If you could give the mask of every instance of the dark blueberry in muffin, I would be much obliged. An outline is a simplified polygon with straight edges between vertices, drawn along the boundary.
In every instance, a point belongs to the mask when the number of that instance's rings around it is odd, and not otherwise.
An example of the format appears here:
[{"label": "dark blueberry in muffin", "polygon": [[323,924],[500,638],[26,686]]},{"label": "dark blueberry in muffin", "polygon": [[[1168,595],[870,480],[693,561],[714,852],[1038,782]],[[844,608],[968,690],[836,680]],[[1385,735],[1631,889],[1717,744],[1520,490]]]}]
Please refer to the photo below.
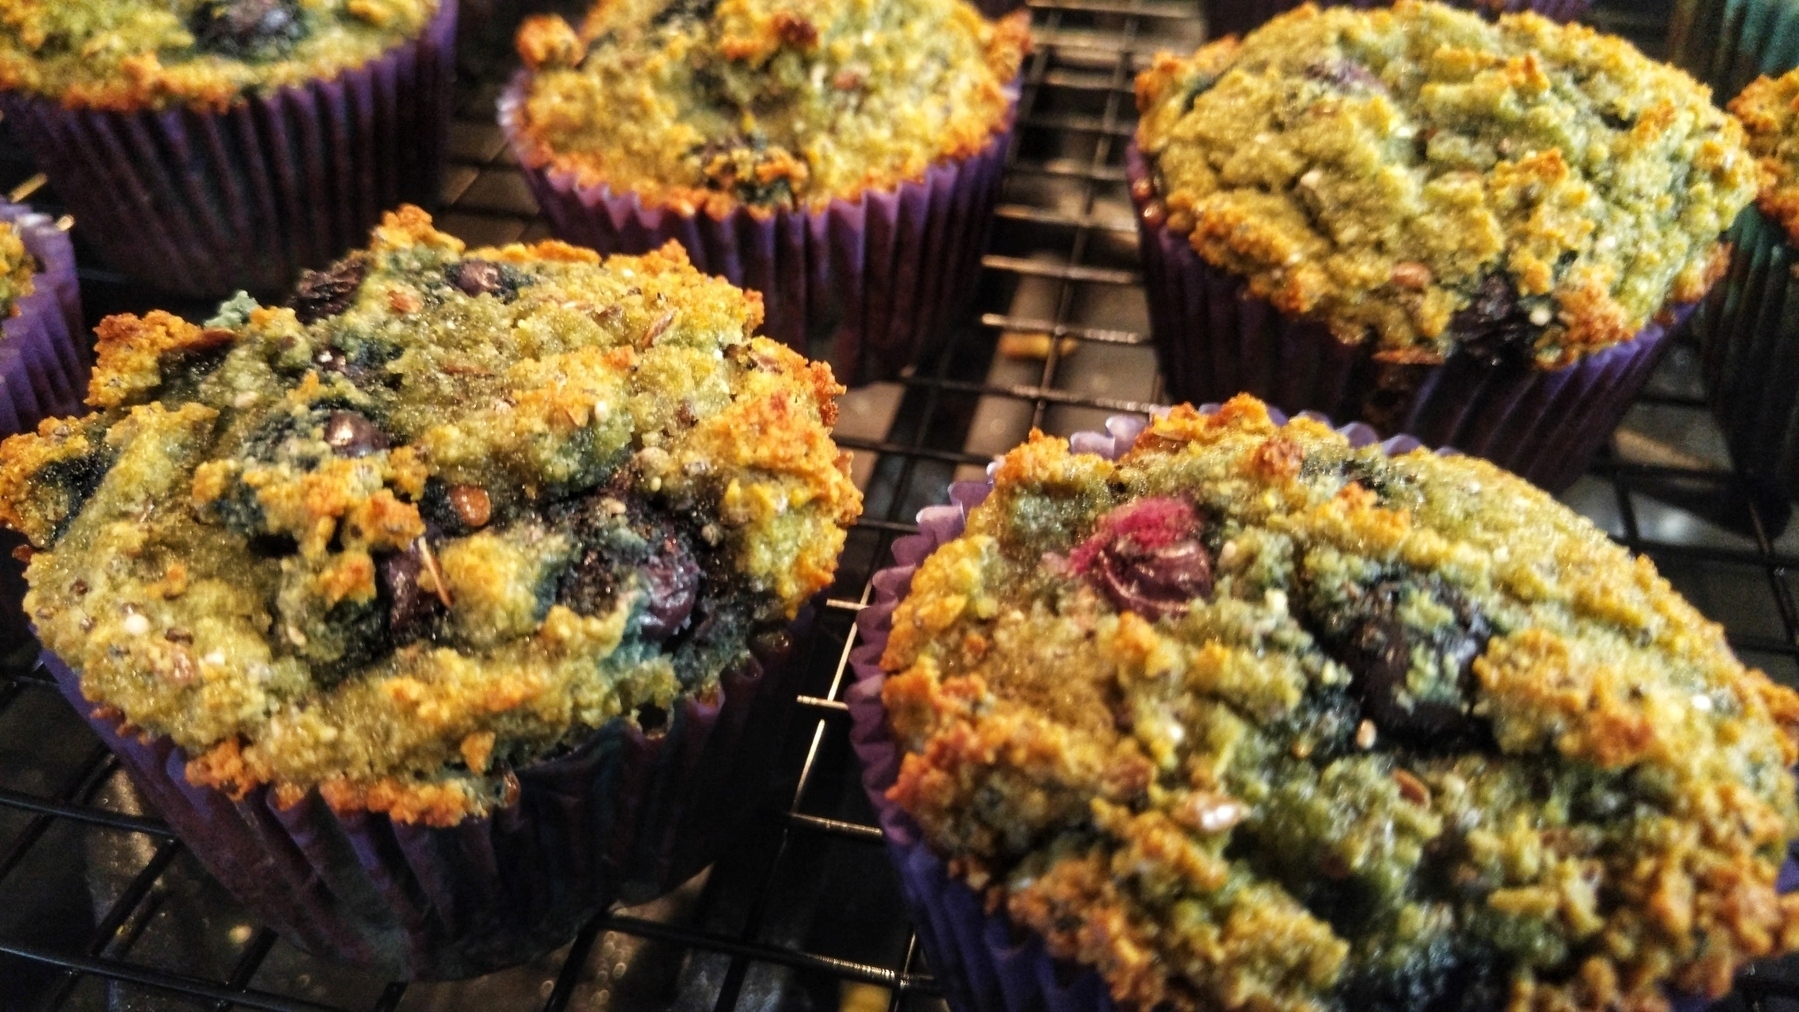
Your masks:
[{"label": "dark blueberry in muffin", "polygon": [[324,440],[333,451],[340,455],[350,457],[360,457],[389,447],[390,443],[385,433],[364,415],[356,411],[336,410],[327,415],[324,425]]},{"label": "dark blueberry in muffin", "polygon": [[1542,328],[1541,322],[1533,322],[1530,309],[1521,304],[1511,280],[1501,272],[1485,276],[1469,304],[1452,315],[1448,332],[1458,342],[1462,352],[1487,361],[1528,361],[1533,351],[1533,341]]},{"label": "dark blueberry in muffin", "polygon": [[308,271],[304,273],[288,303],[302,324],[308,324],[341,314],[350,306],[366,275],[368,266],[365,258],[353,255],[322,271]]},{"label": "dark blueberry in muffin", "polygon": [[[1326,646],[1355,676],[1352,687],[1380,731],[1420,741],[1468,730],[1472,664],[1492,634],[1491,626],[1464,596],[1428,577],[1412,576],[1385,580],[1366,587],[1351,585],[1336,592],[1312,595],[1312,617]],[[1421,628],[1420,612],[1435,624]]]},{"label": "dark blueberry in muffin", "polygon": [[468,259],[446,269],[446,279],[448,283],[468,296],[493,295],[504,301],[510,301],[517,296],[522,276],[516,269],[508,265],[485,260]]},{"label": "dark blueberry in muffin", "polygon": [[207,0],[198,6],[190,17],[189,26],[200,49],[238,59],[269,59],[286,55],[305,34],[299,0]]}]

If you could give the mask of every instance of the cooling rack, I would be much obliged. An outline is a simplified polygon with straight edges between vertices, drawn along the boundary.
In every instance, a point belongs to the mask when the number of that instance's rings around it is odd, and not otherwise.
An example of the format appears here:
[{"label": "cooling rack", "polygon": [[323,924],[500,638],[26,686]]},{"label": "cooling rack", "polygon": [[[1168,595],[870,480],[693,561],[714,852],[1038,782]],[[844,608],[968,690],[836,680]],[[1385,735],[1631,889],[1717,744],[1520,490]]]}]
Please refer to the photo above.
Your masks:
[{"label": "cooling rack", "polygon": [[[843,701],[854,616],[869,596],[868,578],[918,509],[942,501],[949,482],[971,476],[1034,427],[1065,434],[1160,401],[1121,159],[1134,119],[1131,79],[1157,49],[1191,49],[1205,34],[1193,0],[1031,0],[1037,46],[1026,67],[1020,124],[975,308],[932,358],[900,381],[853,391],[844,401],[838,441],[855,452],[867,503],[813,636],[804,646],[805,687],[784,717],[783,744],[736,849],[678,892],[641,908],[617,909],[587,925],[570,945],[533,964],[465,983],[408,985],[371,978],[312,959],[248,918],[134,794],[113,761],[36,667],[29,637],[0,629],[0,1009],[408,1010],[529,1009],[817,1010],[923,1012],[944,1005],[910,929],[858,779]],[[1645,553],[1707,614],[1725,623],[1739,653],[1783,681],[1799,683],[1799,534],[1785,533],[1790,509],[1733,474],[1703,403],[1691,348],[1674,352],[1595,467],[1564,498],[1634,550]],[[473,244],[540,238],[549,234],[492,121],[493,100],[507,69],[503,40],[520,12],[506,0],[466,1],[463,77],[439,224]],[[1746,970],[1723,1009],[1799,1010],[1799,964],[1773,963]],[[156,306],[203,313],[136,288],[84,258],[83,283],[89,317]],[[1595,18],[1658,52],[1668,2],[1616,2]],[[0,185],[53,212],[59,205],[24,158],[0,135]]]}]

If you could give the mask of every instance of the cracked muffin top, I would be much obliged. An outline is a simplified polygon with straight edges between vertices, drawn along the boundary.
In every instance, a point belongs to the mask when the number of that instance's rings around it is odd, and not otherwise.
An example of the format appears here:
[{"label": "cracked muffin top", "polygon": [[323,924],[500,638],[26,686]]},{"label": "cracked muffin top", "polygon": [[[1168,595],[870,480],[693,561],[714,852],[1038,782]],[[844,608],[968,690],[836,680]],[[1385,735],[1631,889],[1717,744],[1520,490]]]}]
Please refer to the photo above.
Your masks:
[{"label": "cracked muffin top", "polygon": [[33,278],[38,268],[37,260],[26,249],[22,238],[13,223],[0,221],[0,321],[17,315],[19,301],[35,291]]},{"label": "cracked muffin top", "polygon": [[334,809],[385,811],[397,819],[443,825],[507,802],[511,768],[557,752],[611,719],[665,710],[678,695],[708,697],[758,637],[777,637],[804,602],[827,584],[861,499],[829,434],[838,388],[827,369],[751,332],[761,322],[760,298],[694,271],[677,245],[640,257],[606,258],[556,242],[467,252],[414,207],[387,216],[369,249],[304,279],[289,307],[262,307],[242,295],[202,327],[160,312],[103,321],[85,418],[50,421],[0,445],[0,520],[32,541],[26,604],[45,643],[81,673],[82,693],[130,726],[169,737],[189,754],[188,780],[237,793],[267,782],[284,804],[317,787]]},{"label": "cracked muffin top", "polygon": [[69,107],[127,111],[183,105],[221,111],[243,95],[324,78],[363,64],[406,39],[417,37],[438,6],[437,0],[0,0],[0,89],[23,91],[57,100]]},{"label": "cracked muffin top", "polygon": [[1761,211],[1782,227],[1795,242],[1799,242],[1799,107],[1799,68],[1779,78],[1763,76],[1752,82],[1729,105],[1729,110],[1741,120],[1746,132],[1750,150],[1759,159],[1762,170],[1762,185],[1756,201]]},{"label": "cracked muffin top", "polygon": [[974,155],[1008,122],[1011,93],[1028,41],[1028,16],[1021,12],[994,24],[958,0],[600,0],[577,31],[555,16],[529,19],[518,33],[518,51],[533,73],[517,118],[517,134],[536,147],[535,160],[576,173],[584,184],[601,184],[689,214],[704,208],[719,218],[741,204],[753,209],[810,208],[922,178],[930,164]]},{"label": "cracked muffin top", "polygon": [[1667,1009],[1660,985],[1720,996],[1745,959],[1799,946],[1799,896],[1777,896],[1776,873],[1799,826],[1791,767],[1799,753],[1799,696],[1735,660],[1722,635],[1656,573],[1543,492],[1479,459],[1360,449],[1314,420],[1275,426],[1261,403],[1242,395],[1211,417],[1183,407],[1152,423],[1116,463],[1039,434],[1001,460],[991,496],[968,514],[966,532],[925,559],[893,617],[883,701],[903,762],[891,793],[959,876],[1060,956],[1094,966],[1125,1008],[1368,1011]]},{"label": "cracked muffin top", "polygon": [[1319,319],[1347,342],[1374,341],[1384,362],[1437,363],[1459,350],[1491,358],[1504,355],[1554,369],[1634,337],[1666,303],[1696,301],[1728,263],[1718,237],[1754,195],[1758,175],[1738,123],[1711,104],[1708,91],[1680,71],[1648,59],[1623,40],[1529,14],[1501,16],[1496,23],[1440,4],[1402,0],[1389,10],[1300,7],[1245,37],[1212,43],[1185,60],[1162,54],[1136,81],[1141,120],[1137,140],[1154,177],[1136,196],[1152,203],[1149,220],[1185,234],[1207,262],[1247,278],[1251,290],[1288,314]]}]

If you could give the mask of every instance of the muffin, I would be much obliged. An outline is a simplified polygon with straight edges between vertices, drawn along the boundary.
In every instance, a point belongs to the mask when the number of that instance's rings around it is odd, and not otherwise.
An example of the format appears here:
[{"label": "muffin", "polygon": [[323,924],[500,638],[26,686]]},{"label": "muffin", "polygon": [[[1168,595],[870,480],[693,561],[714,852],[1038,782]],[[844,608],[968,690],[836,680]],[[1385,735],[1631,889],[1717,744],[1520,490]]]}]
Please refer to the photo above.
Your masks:
[{"label": "muffin", "polygon": [[1799,65],[1799,10],[1786,0],[1674,0],[1668,35],[1669,59],[1712,88],[1715,100],[1724,103],[1760,75],[1779,76]]},{"label": "muffin", "polygon": [[288,291],[303,268],[322,267],[358,244],[386,209],[436,199],[447,130],[454,66],[456,0],[0,0],[0,112],[81,223],[83,235],[107,261],[139,283],[182,296],[223,298],[242,288],[264,295]]},{"label": "muffin", "polygon": [[1290,411],[1311,409],[1487,457],[1554,492],[1578,478],[1666,349],[1666,338],[1729,262],[1719,236],[1753,195],[1758,174],[1738,126],[1684,73],[1648,60],[1624,41],[1526,13],[1489,22],[1439,4],[1402,0],[1389,11],[1298,8],[1245,38],[1209,44],[1186,60],[1161,55],[1136,83],[1142,119],[1129,161],[1155,342],[1172,396],[1198,403],[1250,392]]},{"label": "muffin", "polygon": [[48,217],[24,205],[0,201],[0,346],[0,432],[1,437],[34,428],[44,418],[77,410],[87,382],[90,354],[81,328],[82,318],[72,245],[66,232]]},{"label": "muffin", "polygon": [[559,242],[466,251],[414,207],[386,216],[368,249],[306,278],[286,308],[233,299],[203,326],[159,312],[103,321],[86,417],[52,421],[0,445],[0,520],[32,540],[27,606],[63,686],[200,860],[262,919],[308,950],[400,977],[465,977],[556,948],[613,899],[644,900],[692,876],[714,853],[743,792],[731,789],[755,706],[770,704],[789,625],[829,579],[860,498],[829,435],[836,386],[829,371],[760,336],[757,299],[695,271],[678,248],[607,260]]},{"label": "muffin", "polygon": [[[1300,0],[1206,0],[1204,12],[1209,36],[1215,38],[1230,34],[1242,34],[1257,28],[1276,15],[1300,6]],[[1491,17],[1506,13],[1533,11],[1558,21],[1574,21],[1584,16],[1592,6],[1590,0],[1451,0],[1455,5]],[[1385,0],[1325,0],[1323,7],[1340,4],[1364,9],[1388,5]]]},{"label": "muffin", "polygon": [[1799,822],[1790,767],[1799,753],[1799,696],[1736,661],[1722,635],[1654,572],[1544,493],[1478,458],[1440,456],[1303,418],[1281,425],[1247,395],[1209,416],[1186,407],[1077,445],[1039,435],[998,462],[990,487],[957,490],[958,507],[921,516],[922,537],[895,550],[907,567],[879,577],[851,706],[869,784],[910,897],[926,910],[928,957],[971,1007],[1124,1007],[1186,1009],[1666,1009],[1668,988],[1716,997],[1746,959],[1799,947],[1799,899],[1778,895],[1776,877]]},{"label": "muffin", "polygon": [[1017,96],[1014,82],[1028,43],[1026,13],[990,23],[961,0],[826,0],[799,6],[788,0],[722,0],[716,4],[630,0],[596,4],[578,30],[556,17],[530,19],[519,31],[518,48],[526,66],[501,100],[501,122],[540,204],[560,237],[607,252],[642,252],[676,238],[701,269],[763,294],[769,335],[831,363],[848,383],[891,378],[929,349],[970,297],[999,182]]},{"label": "muffin", "polygon": [[[51,219],[21,204],[0,201],[0,438],[34,428],[44,418],[77,410],[87,382],[90,356],[83,328],[72,246],[66,233]],[[20,603],[25,590],[21,567],[10,554],[23,543],[15,536],[0,530],[0,644],[29,644]]]},{"label": "muffin", "polygon": [[1760,487],[1799,500],[1799,407],[1794,400],[1799,379],[1799,284],[1793,277],[1795,243],[1799,243],[1799,117],[1792,105],[1799,96],[1798,70],[1777,78],[1763,77],[1751,83],[1728,107],[1745,125],[1750,148],[1762,165],[1762,184],[1755,207],[1743,214],[1727,236],[1735,249],[1729,273],[1702,306],[1695,319],[1709,397],[1738,470]]}]

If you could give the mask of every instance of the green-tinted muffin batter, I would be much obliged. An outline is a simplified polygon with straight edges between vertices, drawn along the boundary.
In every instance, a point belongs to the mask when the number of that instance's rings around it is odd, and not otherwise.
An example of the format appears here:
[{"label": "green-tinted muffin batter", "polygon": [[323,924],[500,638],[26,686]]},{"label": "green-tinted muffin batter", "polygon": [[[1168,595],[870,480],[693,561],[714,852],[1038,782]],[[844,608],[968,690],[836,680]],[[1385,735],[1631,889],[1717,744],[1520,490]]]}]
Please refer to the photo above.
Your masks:
[{"label": "green-tinted muffin batter", "polygon": [[689,694],[707,698],[756,637],[777,633],[828,580],[860,500],[827,429],[834,416],[831,372],[752,332],[762,317],[758,297],[697,273],[678,248],[609,260],[557,242],[467,252],[410,207],[387,217],[370,249],[304,280],[290,308],[262,308],[243,296],[202,327],[163,313],[104,321],[88,401],[98,412],[0,443],[0,519],[34,543],[26,603],[46,644],[82,674],[82,693],[129,724],[171,739],[191,756],[188,779],[237,793],[266,782],[285,803],[316,787],[336,810],[384,810],[400,820],[448,824],[506,801],[509,770],[578,741],[606,721]]},{"label": "green-tinted muffin batter", "polygon": [[607,0],[596,5],[578,32],[559,18],[532,19],[519,31],[519,53],[535,72],[517,126],[540,162],[686,212],[705,207],[721,216],[740,203],[756,207],[813,206],[920,178],[931,164],[976,154],[1003,127],[1027,38],[1022,16],[990,24],[962,0]]},{"label": "green-tinted muffin batter", "polygon": [[1438,363],[1462,346],[1487,356],[1506,351],[1554,368],[1633,337],[1668,301],[1695,301],[1724,267],[1719,235],[1753,196],[1758,176],[1738,123],[1712,106],[1707,91],[1680,71],[1647,59],[1622,40],[1522,13],[1492,22],[1439,4],[1402,0],[1389,10],[1299,8],[1238,41],[1213,42],[1185,60],[1164,55],[1138,79],[1139,143],[1153,168],[1157,220],[1190,237],[1205,260],[1248,278],[1251,289],[1290,314],[1321,318],[1346,342],[1376,341],[1385,361]]},{"label": "green-tinted muffin batter", "polygon": [[417,37],[438,6],[437,0],[0,0],[0,88],[39,94],[71,106],[129,111],[178,105],[221,110],[245,94],[321,79],[363,64],[405,40]]},{"label": "green-tinted muffin batter", "polygon": [[904,760],[891,793],[959,876],[1060,956],[1094,966],[1124,1007],[1372,1012],[1666,1010],[1662,985],[1719,996],[1746,959],[1799,947],[1799,898],[1776,895],[1775,875],[1799,826],[1793,779],[1799,696],[1740,664],[1710,624],[1654,572],[1544,493],[1478,459],[1357,449],[1316,421],[1274,426],[1261,404],[1242,396],[1211,418],[1182,407],[1154,423],[1116,463],[1040,436],[1001,460],[991,496],[968,515],[966,532],[923,562],[892,619],[883,702]]}]

